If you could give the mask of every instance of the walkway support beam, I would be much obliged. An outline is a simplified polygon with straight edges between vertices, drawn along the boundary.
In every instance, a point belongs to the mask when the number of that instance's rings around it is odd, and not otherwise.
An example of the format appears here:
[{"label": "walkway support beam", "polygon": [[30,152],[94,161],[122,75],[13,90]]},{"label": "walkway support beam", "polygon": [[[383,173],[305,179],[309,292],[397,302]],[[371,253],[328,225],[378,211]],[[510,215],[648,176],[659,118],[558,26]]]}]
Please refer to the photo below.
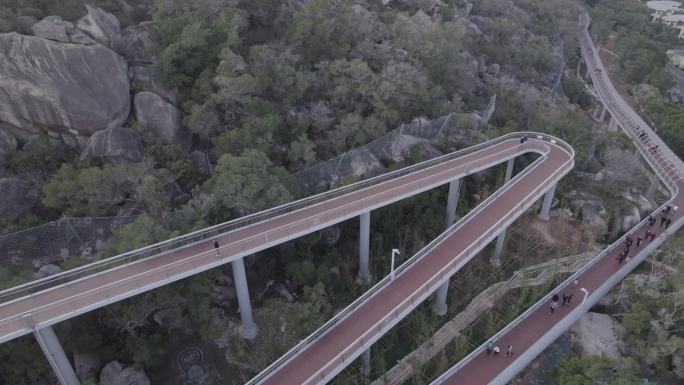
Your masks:
[{"label": "walkway support beam", "polygon": [[660,184],[660,180],[657,174],[655,173],[654,173],[651,179],[651,183],[646,193],[646,198],[650,200],[653,200],[653,198],[657,189]]},{"label": "walkway support beam", "polygon": [[50,326],[40,326],[35,324],[31,316],[27,315],[24,319],[27,327],[31,329],[38,343],[51,366],[56,377],[62,385],[80,385],[79,380],[60,343],[52,327]]},{"label": "walkway support beam", "polygon": [[553,200],[556,188],[556,184],[553,184],[547,191],[544,197],[539,215],[539,218],[547,222],[550,218],[550,210]]},{"label": "walkway support beam", "polygon": [[359,245],[359,270],[357,278],[357,282],[362,285],[368,285],[371,281],[369,270],[369,249],[370,227],[370,211],[369,211],[359,215],[360,222]]},{"label": "walkway support beam", "polygon": [[[507,229],[504,229],[497,238],[495,249],[493,254],[490,260],[491,264],[497,267],[501,266],[501,262],[500,257],[503,250],[504,243]],[[507,167],[505,177],[504,184],[509,182],[513,174],[513,171],[515,158],[508,160]]]},{"label": "walkway support beam", "polygon": [[600,113],[599,121],[603,122],[604,121],[607,110],[605,106],[605,105],[602,104],[601,115]]},{"label": "walkway support beam", "polygon": [[[447,201],[446,216],[446,221],[445,226],[447,229],[453,225],[456,221],[456,212],[460,188],[460,178],[450,182]],[[448,279],[437,289],[432,307],[433,312],[437,315],[441,316],[447,314],[447,306],[446,302],[449,285],[449,279]]]},{"label": "walkway support beam", "polygon": [[257,336],[258,329],[253,319],[248,286],[244,264],[244,258],[239,258],[231,262],[231,263],[237,296],[238,298],[239,308],[241,319],[240,333],[244,338],[251,339]]},{"label": "walkway support beam", "polygon": [[611,115],[608,126],[608,131],[611,132],[617,131],[617,124],[618,126],[617,120],[615,117]]},{"label": "walkway support beam", "polygon": [[361,358],[361,372],[364,377],[368,377],[370,375],[371,367],[371,363],[370,359],[371,355],[371,349],[370,347],[362,353]]},{"label": "walkway support beam", "polygon": [[449,183],[449,187],[447,203],[446,212],[446,222],[445,227],[448,228],[456,222],[456,214],[457,206],[460,190],[460,178]]}]

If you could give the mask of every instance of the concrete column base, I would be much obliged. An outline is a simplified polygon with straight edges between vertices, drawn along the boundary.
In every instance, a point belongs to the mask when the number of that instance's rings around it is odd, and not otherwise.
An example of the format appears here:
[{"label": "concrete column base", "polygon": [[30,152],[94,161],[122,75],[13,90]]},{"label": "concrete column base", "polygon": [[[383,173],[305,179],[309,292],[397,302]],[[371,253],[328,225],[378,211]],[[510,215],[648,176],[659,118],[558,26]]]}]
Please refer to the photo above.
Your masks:
[{"label": "concrete column base", "polygon": [[449,284],[449,279],[436,290],[435,294],[435,298],[433,303],[432,308],[433,313],[439,316],[442,316],[446,314],[448,309],[446,301],[448,292]]}]

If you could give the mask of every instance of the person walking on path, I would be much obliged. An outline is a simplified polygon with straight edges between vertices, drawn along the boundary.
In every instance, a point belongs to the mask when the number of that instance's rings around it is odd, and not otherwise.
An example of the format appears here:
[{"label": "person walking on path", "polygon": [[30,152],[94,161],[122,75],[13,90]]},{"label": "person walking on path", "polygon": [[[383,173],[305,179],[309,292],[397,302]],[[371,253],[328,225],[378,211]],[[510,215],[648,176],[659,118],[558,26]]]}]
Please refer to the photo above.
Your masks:
[{"label": "person walking on path", "polygon": [[647,230],[644,237],[644,241],[649,241],[652,233],[650,230]]},{"label": "person walking on path", "polygon": [[662,227],[666,221],[667,220],[666,216],[663,215],[661,218],[660,227]]},{"label": "person walking on path", "polygon": [[567,304],[569,305],[571,302],[573,295],[573,294],[571,291],[569,294],[568,292],[567,299]]},{"label": "person walking on path", "polygon": [[550,310],[549,314],[553,314],[558,305],[558,302],[552,300],[550,304]]},{"label": "person walking on path", "polygon": [[500,349],[497,344],[497,346],[494,346],[493,350],[494,356],[498,356],[499,352],[500,354]]},{"label": "person walking on path", "polygon": [[506,356],[512,356],[514,355],[513,350],[511,345],[508,345],[507,349]]},{"label": "person walking on path", "polygon": [[654,224],[656,220],[655,219],[653,216],[654,215],[649,214],[648,219],[649,227],[653,226],[653,224]]},{"label": "person walking on path", "polygon": [[213,244],[217,257],[219,257],[220,259],[221,255],[219,249],[220,246],[218,240],[216,239],[214,239]]},{"label": "person walking on path", "polygon": [[559,298],[559,294],[557,293],[552,296],[552,301],[554,302],[558,302]]},{"label": "person walking on path", "polygon": [[671,219],[669,217],[666,221],[665,226],[666,229],[669,228],[669,227],[671,223]]},{"label": "person walking on path", "polygon": [[628,249],[632,244],[633,242],[631,235],[627,235],[625,239],[625,244]]},{"label": "person walking on path", "polygon": [[489,341],[486,346],[486,354],[489,355],[491,354],[494,346],[492,341]]},{"label": "person walking on path", "polygon": [[663,211],[665,215],[669,214],[672,209],[672,206],[668,204],[668,206],[667,204]]},{"label": "person walking on path", "polygon": [[654,240],[656,236],[655,232],[652,232],[650,236],[650,240],[652,241]]},{"label": "person walking on path", "polygon": [[562,301],[561,305],[563,306],[567,303],[568,295],[567,293],[563,293],[562,296]]},{"label": "person walking on path", "polygon": [[637,236],[636,242],[636,246],[639,247],[641,242],[643,238],[640,235],[638,238]]},{"label": "person walking on path", "polygon": [[618,260],[619,264],[621,264],[623,263],[625,258],[626,258],[628,254],[627,250],[625,250],[619,254],[619,258]]}]

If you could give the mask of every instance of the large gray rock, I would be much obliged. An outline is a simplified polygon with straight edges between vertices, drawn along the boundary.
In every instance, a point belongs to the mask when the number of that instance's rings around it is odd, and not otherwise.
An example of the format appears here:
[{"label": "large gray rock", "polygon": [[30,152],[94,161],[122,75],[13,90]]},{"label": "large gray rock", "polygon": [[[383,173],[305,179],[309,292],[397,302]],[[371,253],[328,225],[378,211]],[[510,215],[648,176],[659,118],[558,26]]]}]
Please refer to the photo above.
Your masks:
[{"label": "large gray rock", "polygon": [[100,374],[100,385],[150,385],[150,381],[142,368],[135,366],[125,366],[117,361],[112,361],[104,367]]},{"label": "large gray rock", "polygon": [[121,31],[120,24],[115,16],[102,10],[102,9],[86,5],[87,14],[77,21],[76,26],[79,29],[83,31],[96,40],[104,45],[111,46],[113,40]]},{"label": "large gray rock", "polygon": [[92,39],[74,26],[72,22],[64,21],[60,16],[49,16],[31,26],[31,30],[35,36],[60,42],[82,44],[89,45],[96,44],[96,41]]},{"label": "large gray rock", "polygon": [[62,270],[59,266],[52,264],[47,264],[42,266],[41,266],[38,271],[34,273],[34,277],[35,279],[39,279],[54,275],[59,273],[63,271]]},{"label": "large gray rock", "polygon": [[10,153],[17,149],[17,140],[10,132],[0,129],[0,169],[6,165],[7,159]]},{"label": "large gray rock", "polygon": [[114,127],[97,132],[91,136],[86,147],[81,156],[81,160],[87,158],[104,161],[114,164],[118,164],[130,162],[140,162],[143,158],[143,147],[138,134],[133,130],[129,128],[119,127]]},{"label": "large gray rock", "polygon": [[151,64],[157,60],[156,49],[160,42],[159,30],[155,23],[150,21],[130,26],[122,30],[120,35],[113,42],[113,49],[125,57],[128,62],[133,65],[138,65]]},{"label": "large gray rock", "polygon": [[0,199],[0,222],[12,222],[24,216],[28,211],[36,202],[37,198],[31,188],[30,184],[26,181],[13,177],[0,179],[0,195],[3,199]]},{"label": "large gray rock", "polygon": [[15,33],[0,34],[0,111],[0,123],[5,122],[21,130],[33,132],[37,129],[72,135],[89,135],[108,127],[121,126],[128,117],[130,110],[129,86],[126,61],[118,55],[102,45],[67,44]]},{"label": "large gray rock", "polygon": [[34,34],[33,27],[38,21],[35,17],[31,16],[17,16],[17,28],[18,32],[23,34],[30,35]]},{"label": "large gray rock", "polygon": [[134,105],[136,117],[141,129],[150,131],[157,137],[167,142],[176,144],[183,149],[188,150],[191,145],[191,134],[182,124],[181,113],[177,108],[163,99],[158,95],[151,92],[140,92],[135,95],[134,100]]},{"label": "large gray rock", "polygon": [[625,334],[625,329],[620,323],[612,319],[609,315],[589,312],[585,314],[570,328],[570,332],[575,335],[574,341],[581,349],[585,355],[597,355],[603,357],[620,358],[624,349],[623,338]]}]

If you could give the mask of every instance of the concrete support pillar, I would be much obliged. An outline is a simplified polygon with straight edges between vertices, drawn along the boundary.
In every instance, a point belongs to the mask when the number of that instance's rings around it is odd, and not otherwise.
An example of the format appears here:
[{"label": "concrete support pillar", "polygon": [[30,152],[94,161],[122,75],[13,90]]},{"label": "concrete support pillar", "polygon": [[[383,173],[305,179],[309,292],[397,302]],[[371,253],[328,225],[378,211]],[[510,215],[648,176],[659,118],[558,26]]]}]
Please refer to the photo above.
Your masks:
[{"label": "concrete support pillar", "polygon": [[490,261],[493,266],[500,267],[501,265],[501,258],[500,258],[502,253],[506,235],[507,229],[504,229],[497,238],[494,253]]},{"label": "concrete support pillar", "polygon": [[359,253],[359,270],[357,278],[357,282],[362,285],[367,285],[371,282],[369,271],[369,248],[370,226],[370,211],[360,215]]},{"label": "concrete support pillar", "polygon": [[606,109],[605,105],[602,105],[601,113],[600,114],[599,121],[604,121],[607,109]]},{"label": "concrete support pillar", "polygon": [[243,258],[239,258],[231,262],[234,280],[239,306],[242,324],[240,328],[240,333],[244,338],[251,339],[257,335],[258,330],[256,325],[253,320],[247,280],[245,271]]},{"label": "concrete support pillar", "polygon": [[[501,266],[501,262],[500,257],[503,250],[504,243],[506,235],[506,230],[505,228],[497,238],[495,249],[490,261],[493,265],[497,267]],[[508,161],[504,184],[510,181],[513,172],[514,162],[514,158]]]},{"label": "concrete support pillar", "polygon": [[458,200],[460,189],[460,179],[458,179],[450,182],[449,187],[448,197],[446,211],[446,228],[448,228],[456,222],[456,212]]},{"label": "concrete support pillar", "polygon": [[45,326],[41,327],[33,322],[33,318],[29,315],[24,318],[27,327],[31,329],[38,343],[51,366],[57,378],[62,385],[80,385],[79,380],[60,343],[54,331],[51,326]]},{"label": "concrete support pillar", "polygon": [[447,306],[446,301],[448,292],[449,284],[449,280],[447,280],[435,291],[435,298],[432,307],[433,312],[437,315],[442,316],[447,313]]},{"label": "concrete support pillar", "polygon": [[660,180],[657,174],[654,173],[651,179],[651,183],[646,193],[646,198],[650,200],[652,200],[657,189],[660,183]]},{"label": "concrete support pillar", "polygon": [[609,132],[613,132],[617,131],[617,121],[614,116],[611,115],[608,126],[608,130]]},{"label": "concrete support pillar", "polygon": [[508,161],[507,166],[505,177],[504,184],[508,182],[511,178],[512,176],[515,158],[513,158]]},{"label": "concrete support pillar", "polygon": [[370,356],[371,358],[371,349],[370,347],[362,353],[361,358],[361,372],[364,377],[368,377],[370,375],[371,367]]},{"label": "concrete support pillar", "polygon": [[549,214],[551,206],[554,196],[556,184],[552,185],[547,191],[545,195],[542,203],[542,207],[539,214],[539,218],[545,221],[549,220],[550,218]]},{"label": "concrete support pillar", "polygon": [[[458,179],[450,182],[448,196],[446,214],[446,220],[445,227],[448,228],[456,222],[456,212],[460,186],[460,179]],[[432,309],[434,313],[441,316],[447,313],[447,306],[446,302],[449,285],[449,280],[447,280],[436,291]]]}]

